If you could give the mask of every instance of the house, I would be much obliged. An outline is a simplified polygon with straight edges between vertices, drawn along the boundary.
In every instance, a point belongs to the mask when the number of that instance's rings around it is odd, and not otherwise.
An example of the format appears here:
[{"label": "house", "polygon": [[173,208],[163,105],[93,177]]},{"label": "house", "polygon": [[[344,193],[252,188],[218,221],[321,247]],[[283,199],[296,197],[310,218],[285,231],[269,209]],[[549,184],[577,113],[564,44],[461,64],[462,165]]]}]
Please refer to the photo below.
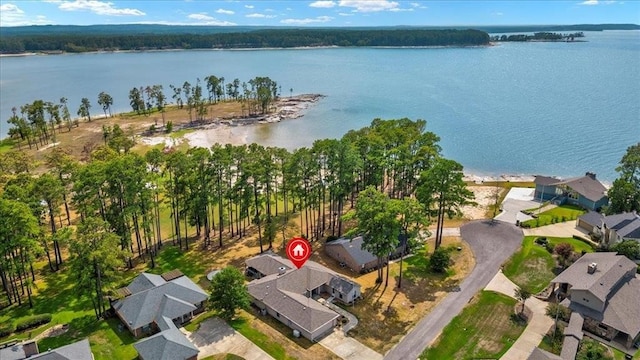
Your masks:
[{"label": "house", "polygon": [[161,275],[143,273],[134,279],[130,285],[117,291],[123,298],[113,302],[112,307],[116,314],[131,333],[136,337],[153,334],[161,330],[159,325],[164,317],[171,319],[177,326],[189,320],[196,314],[204,311],[204,304],[209,295],[190,279],[182,274],[178,269]]},{"label": "house", "polygon": [[298,269],[288,260],[274,254],[266,253],[246,260],[246,274],[254,278],[248,285],[248,291],[252,299],[253,304],[259,308],[263,314],[270,315],[311,341],[315,341],[330,332],[338,323],[340,315],[336,312],[315,300],[318,296],[324,295],[347,304],[353,303],[360,295],[360,285],[336,273],[313,261],[307,261],[304,266]]},{"label": "house", "polygon": [[577,205],[589,210],[598,210],[609,203],[606,193],[606,187],[596,179],[596,174],[587,171],[585,176],[563,180],[551,177],[541,176],[536,176],[534,182],[536,186],[534,195],[534,199],[541,201],[551,201],[557,204],[568,204]]},{"label": "house", "polygon": [[50,360],[93,360],[94,358],[90,348],[88,338],[80,341],[53,349],[49,349],[45,352],[40,353],[36,341],[29,341],[18,343],[9,344],[5,347],[0,347],[0,359],[5,360],[21,360],[25,359]]},{"label": "house", "polygon": [[[368,251],[362,248],[363,242],[363,237],[359,236],[352,239],[342,238],[326,243],[325,247],[325,251],[329,256],[337,261],[344,266],[355,272],[364,273],[375,269],[378,265],[378,258]],[[391,253],[391,258],[397,258],[403,253],[407,238],[401,237],[399,244],[395,252]]]},{"label": "house", "polygon": [[175,325],[170,318],[164,317],[157,323],[161,331],[156,334],[137,342],[133,345],[139,355],[139,359],[144,360],[196,360],[199,351],[185,336]]},{"label": "house", "polygon": [[579,314],[580,320],[572,314],[570,325],[574,321],[579,324],[579,328],[605,339],[620,344],[626,349],[630,349],[634,343],[640,340],[640,305],[640,280],[636,276],[636,264],[624,256],[611,252],[585,254],[552,281],[554,288],[558,285],[560,295],[566,298],[560,303],[568,308],[573,312]]},{"label": "house", "polygon": [[631,240],[640,241],[640,215],[635,212],[617,214],[605,216],[596,212],[590,212],[583,215],[578,218],[577,226],[591,233],[599,235],[601,239],[600,242],[601,245],[609,246],[623,240]]}]

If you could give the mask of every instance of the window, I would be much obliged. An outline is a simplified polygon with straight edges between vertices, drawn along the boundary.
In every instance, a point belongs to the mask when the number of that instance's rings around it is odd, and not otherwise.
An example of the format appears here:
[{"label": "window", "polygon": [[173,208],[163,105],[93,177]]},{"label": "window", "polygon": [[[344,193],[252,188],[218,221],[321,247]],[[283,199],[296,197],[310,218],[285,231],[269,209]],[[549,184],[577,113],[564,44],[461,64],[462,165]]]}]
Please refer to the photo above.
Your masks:
[{"label": "window", "polygon": [[280,315],[277,311],[276,313],[276,317],[278,317],[279,319]]},{"label": "window", "polygon": [[584,298],[582,300],[588,303],[590,301],[588,299]]}]

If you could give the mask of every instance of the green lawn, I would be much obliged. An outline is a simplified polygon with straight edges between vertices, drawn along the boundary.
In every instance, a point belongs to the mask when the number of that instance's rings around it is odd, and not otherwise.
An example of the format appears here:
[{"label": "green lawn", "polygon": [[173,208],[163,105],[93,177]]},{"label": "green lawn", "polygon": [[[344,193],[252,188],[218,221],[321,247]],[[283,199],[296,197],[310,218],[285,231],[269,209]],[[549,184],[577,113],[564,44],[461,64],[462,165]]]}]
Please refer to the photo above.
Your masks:
[{"label": "green lawn", "polygon": [[[580,207],[572,205],[562,205],[543,212],[538,215],[537,219],[533,219],[523,222],[523,227],[538,227],[556,223],[568,221],[577,219],[580,216],[586,212]],[[535,210],[533,214],[536,214]]]},{"label": "green lawn", "polygon": [[229,322],[232,327],[260,348],[277,360],[281,359],[286,360],[293,359],[287,355],[283,346],[269,338],[268,336],[250,326],[249,322],[243,317],[239,317]]},{"label": "green lawn", "polygon": [[[542,246],[534,243],[537,236],[524,236],[522,247],[504,264],[503,271],[506,276],[517,285],[535,294],[543,290],[556,275],[553,272],[555,261],[552,255]],[[572,245],[575,252],[594,252],[593,248],[584,242],[571,238],[546,237],[552,246],[562,243],[568,243]]]},{"label": "green lawn", "polygon": [[[625,360],[625,354],[622,352],[614,348],[610,347],[609,349],[611,349],[613,353],[614,357],[615,360]],[[640,350],[637,350],[633,358],[635,360],[640,360]]]},{"label": "green lawn", "polygon": [[514,309],[517,300],[491,291],[483,291],[474,297],[471,303],[445,327],[434,346],[425,350],[419,359],[433,360],[458,359],[500,358],[511,346],[524,330],[525,326],[522,322],[515,320]]}]

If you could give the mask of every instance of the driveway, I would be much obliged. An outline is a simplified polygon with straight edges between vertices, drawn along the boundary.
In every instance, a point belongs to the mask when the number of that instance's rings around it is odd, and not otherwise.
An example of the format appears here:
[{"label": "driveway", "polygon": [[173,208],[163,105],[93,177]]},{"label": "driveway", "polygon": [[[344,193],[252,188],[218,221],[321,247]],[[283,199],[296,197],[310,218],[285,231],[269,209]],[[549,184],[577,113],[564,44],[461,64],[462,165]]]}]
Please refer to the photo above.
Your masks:
[{"label": "driveway", "polygon": [[181,330],[186,333],[188,338],[200,351],[198,358],[204,358],[211,355],[221,353],[229,353],[234,354],[246,359],[269,360],[273,360],[273,358],[242,335],[229,326],[226,322],[214,317],[206,320],[201,323],[199,329],[192,333],[182,329]]},{"label": "driveway", "polygon": [[[511,360],[526,360],[534,349],[541,341],[544,336],[553,324],[553,320],[546,315],[546,307],[548,303],[540,300],[534,297],[531,297],[525,301],[525,306],[531,310],[532,316],[524,331],[516,341],[502,357],[502,359]],[[516,285],[512,282],[500,271],[494,277],[484,289],[499,292],[513,298],[515,294]]]},{"label": "driveway", "polygon": [[465,224],[460,229],[462,238],[470,245],[475,257],[476,265],[472,272],[460,285],[460,291],[450,293],[425,317],[392,349],[386,354],[385,359],[416,359],[426,347],[433,343],[442,330],[464,307],[476,293],[487,285],[494,276],[504,261],[512,255],[520,246],[523,235],[521,230],[513,225],[500,221],[479,220]]},{"label": "driveway", "polygon": [[334,353],[341,358],[347,360],[381,360],[383,356],[350,337],[346,336],[343,331],[337,329],[318,342],[320,344]]},{"label": "driveway", "polygon": [[495,217],[495,219],[513,224],[515,224],[516,220],[521,222],[533,218],[521,212],[521,210],[534,208],[540,206],[540,202],[534,201],[534,189],[530,188],[517,188],[515,187],[510,189],[501,205],[501,213]]},{"label": "driveway", "polygon": [[588,239],[590,238],[586,232],[576,227],[576,220],[572,220],[566,222],[558,223],[530,229],[523,229],[524,235],[529,236],[531,235],[536,236],[561,237],[571,237],[574,235],[580,236]]}]

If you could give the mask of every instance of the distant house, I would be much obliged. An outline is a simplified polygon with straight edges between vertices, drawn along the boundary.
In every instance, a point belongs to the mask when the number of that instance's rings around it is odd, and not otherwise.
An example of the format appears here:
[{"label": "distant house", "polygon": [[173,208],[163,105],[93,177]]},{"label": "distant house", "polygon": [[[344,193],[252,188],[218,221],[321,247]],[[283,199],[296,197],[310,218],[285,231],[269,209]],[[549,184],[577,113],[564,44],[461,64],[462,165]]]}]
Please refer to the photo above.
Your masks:
[{"label": "distant house", "polygon": [[591,233],[600,235],[601,239],[600,244],[609,246],[623,240],[631,240],[640,241],[640,215],[635,212],[617,214],[605,216],[596,212],[590,212],[583,215],[578,218],[577,226]]},{"label": "distant house", "polygon": [[640,341],[640,284],[640,280],[636,276],[636,264],[624,256],[609,252],[586,254],[555,278],[551,283],[558,286],[561,295],[566,297],[561,303],[577,314],[572,314],[570,324],[575,321],[580,328],[607,340],[617,342],[629,350],[635,342]]},{"label": "distant house", "polygon": [[135,337],[157,333],[160,329],[160,321],[165,317],[171,319],[177,326],[189,320],[196,314],[204,311],[204,304],[209,295],[190,279],[177,270],[172,271],[161,275],[143,273],[134,279],[130,285],[117,291],[123,298],[112,303],[113,308],[116,314]]},{"label": "distant house", "polygon": [[246,274],[256,279],[249,283],[248,290],[253,302],[264,314],[268,314],[293,329],[309,340],[315,341],[332,330],[338,323],[340,315],[333,310],[315,300],[322,294],[347,304],[354,302],[360,295],[360,285],[340,275],[313,261],[307,261],[303,267],[298,269],[288,260],[273,254],[262,254],[246,261]]},{"label": "distant house", "polygon": [[541,176],[536,176],[534,181],[536,186],[534,198],[541,201],[551,201],[557,204],[567,204],[578,205],[589,210],[598,210],[609,203],[606,193],[606,187],[596,179],[596,174],[587,171],[585,176],[563,180],[551,177]]},{"label": "distant house", "polygon": [[4,347],[0,347],[0,359],[5,360],[21,360],[25,359],[50,360],[93,360],[94,358],[91,351],[88,338],[80,341],[53,349],[49,349],[45,352],[40,353],[36,341],[31,341],[9,344]]},{"label": "distant house", "polygon": [[[353,271],[362,273],[370,271],[374,269],[378,266],[378,258],[368,251],[362,248],[363,242],[362,235],[352,239],[342,238],[326,243],[325,247],[325,251],[329,256],[348,268]],[[398,258],[402,253],[406,242],[405,238],[401,238],[397,250],[391,254],[391,258]]]}]

